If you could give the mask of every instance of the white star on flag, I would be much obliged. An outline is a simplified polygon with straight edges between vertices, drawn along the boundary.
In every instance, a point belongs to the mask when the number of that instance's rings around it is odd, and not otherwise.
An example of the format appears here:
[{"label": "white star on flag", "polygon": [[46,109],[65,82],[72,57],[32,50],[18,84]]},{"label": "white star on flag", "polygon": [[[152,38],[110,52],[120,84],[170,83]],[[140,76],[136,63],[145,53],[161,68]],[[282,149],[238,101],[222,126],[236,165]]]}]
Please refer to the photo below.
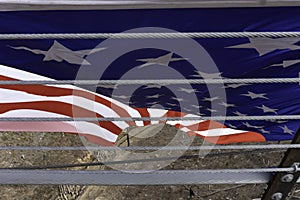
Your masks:
[{"label": "white star on flag", "polygon": [[300,63],[300,60],[284,60],[282,63],[276,64],[271,65],[263,68],[263,69],[267,69],[272,67],[276,67],[287,68],[295,65],[296,64]]},{"label": "white star on flag", "polygon": [[182,98],[172,97],[170,98],[173,100],[175,100],[179,102],[184,102],[186,100]]},{"label": "white star on flag", "polygon": [[260,131],[264,134],[270,134],[270,131],[268,131],[264,129],[260,129]]},{"label": "white star on flag", "polygon": [[264,127],[258,126],[254,126],[250,124],[247,122],[243,122],[243,124],[249,128],[252,128],[259,129]]},{"label": "white star on flag", "polygon": [[277,114],[276,110],[277,112],[277,109],[273,109],[268,107],[264,105],[260,106],[262,107],[256,106],[256,108],[262,109],[264,113],[268,113],[269,112]]},{"label": "white star on flag", "polygon": [[281,125],[280,127],[283,131],[284,133],[291,134],[291,136],[294,132],[294,131],[290,129],[289,129],[286,125],[282,127]]},{"label": "white star on flag", "polygon": [[294,44],[300,41],[300,39],[298,38],[279,38],[275,39],[271,38],[249,38],[249,43],[242,44],[226,47],[229,48],[248,49],[254,49],[258,52],[260,56],[267,54],[276,50],[283,50],[285,49],[296,50],[300,49],[300,46]]},{"label": "white star on flag", "polygon": [[236,111],[232,113],[238,116],[246,116],[248,115],[238,112],[240,111]]},{"label": "white star on flag", "polygon": [[264,99],[268,99],[270,98],[266,97],[267,94],[266,93],[262,93],[258,94],[257,92],[257,94],[253,92],[248,91],[248,93],[246,94],[241,94],[242,96],[246,96],[251,98],[252,99],[262,98]]},{"label": "white star on flag", "polygon": [[12,48],[18,50],[24,50],[29,51],[35,54],[40,54],[44,55],[44,57],[43,61],[55,61],[60,62],[65,61],[71,64],[82,65],[90,65],[90,63],[84,58],[88,55],[93,54],[97,52],[105,50],[107,48],[98,48],[74,51],[64,46],[58,42],[54,41],[53,45],[46,51],[38,49],[33,49],[26,47],[22,46],[18,47],[9,46]]},{"label": "white star on flag", "polygon": [[168,54],[155,58],[151,58],[137,59],[137,61],[144,62],[146,62],[143,64],[138,66],[138,68],[142,68],[156,64],[159,65],[169,66],[169,63],[172,62],[178,61],[187,60],[186,58],[173,58],[173,53],[168,53]]},{"label": "white star on flag", "polygon": [[159,94],[155,94],[157,95],[152,95],[146,96],[147,99],[151,99],[154,98],[152,99],[156,98],[156,99],[161,97],[165,95]]},{"label": "white star on flag", "polygon": [[220,79],[224,78],[222,76],[222,72],[212,73],[207,73],[196,70],[193,72],[197,73],[195,75],[191,75],[191,77],[194,77],[206,79]]},{"label": "white star on flag", "polygon": [[207,97],[202,100],[204,101],[208,101],[212,102],[220,99],[220,97],[215,97],[207,98]]},{"label": "white star on flag", "polygon": [[237,107],[233,104],[231,104],[223,102],[218,104],[221,105],[222,105],[227,108],[230,107]]},{"label": "white star on flag", "polygon": [[251,85],[249,84],[245,84],[242,83],[238,84],[228,84],[224,86],[221,87],[224,88],[235,88],[233,89],[238,88],[244,86]]},{"label": "white star on flag", "polygon": [[197,90],[195,89],[179,88],[178,91],[183,92],[185,92],[189,94],[197,92]]}]

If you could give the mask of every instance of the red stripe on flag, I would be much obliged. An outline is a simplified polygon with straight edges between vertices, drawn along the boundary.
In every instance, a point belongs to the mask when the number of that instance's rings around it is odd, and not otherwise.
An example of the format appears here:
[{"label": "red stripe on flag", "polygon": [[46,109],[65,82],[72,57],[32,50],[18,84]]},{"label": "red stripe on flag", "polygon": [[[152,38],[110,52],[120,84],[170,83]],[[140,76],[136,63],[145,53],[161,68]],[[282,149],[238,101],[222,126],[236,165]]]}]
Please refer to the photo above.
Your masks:
[{"label": "red stripe on flag", "polygon": [[247,132],[243,133],[237,134],[223,136],[215,137],[204,137],[200,135],[196,134],[201,137],[205,140],[212,143],[217,144],[228,144],[233,143],[252,142],[265,142],[266,140],[264,136],[258,133],[254,132]]},{"label": "red stripe on flag", "polygon": [[[150,117],[150,114],[146,108],[134,108],[140,113],[141,117]],[[144,126],[151,125],[151,121],[143,121],[144,125]]]},{"label": "red stripe on flag", "polygon": [[[69,117],[73,117],[73,110],[76,114],[76,117],[88,117],[95,118],[93,117],[103,118],[103,116],[97,113],[93,112],[77,106],[65,103],[52,101],[40,101],[36,102],[32,102],[12,103],[1,103],[0,106],[0,113],[4,113],[9,111],[21,109],[28,109],[45,111],[59,114],[64,115]],[[98,122],[90,122],[100,126],[108,130],[113,133],[119,135],[122,131],[122,129],[121,129],[113,123],[109,122],[100,121]]]},{"label": "red stripe on flag", "polygon": [[175,127],[180,128],[178,129],[185,127],[193,131],[203,131],[211,129],[225,128],[227,127],[223,124],[216,121],[208,120],[205,121],[188,126],[185,126],[180,124],[176,124]]},{"label": "red stripe on flag", "polygon": [[[169,118],[174,117],[183,117],[187,114],[181,112],[168,110],[167,112],[163,117],[167,118],[171,117]],[[167,120],[161,120],[158,122],[162,123],[166,123]]]},{"label": "red stripe on flag", "polygon": [[[6,89],[21,91],[36,95],[51,97],[55,97],[72,95],[85,98],[89,100],[96,101],[96,102],[104,105],[112,109],[121,117],[131,117],[129,113],[123,108],[99,96],[92,94],[94,93],[74,89],[70,89],[57,87],[40,85],[2,85],[1,88]],[[0,76],[0,80],[17,80],[4,76]],[[125,122],[127,123],[132,126],[133,126],[137,125],[132,121],[128,121],[130,122]]]}]

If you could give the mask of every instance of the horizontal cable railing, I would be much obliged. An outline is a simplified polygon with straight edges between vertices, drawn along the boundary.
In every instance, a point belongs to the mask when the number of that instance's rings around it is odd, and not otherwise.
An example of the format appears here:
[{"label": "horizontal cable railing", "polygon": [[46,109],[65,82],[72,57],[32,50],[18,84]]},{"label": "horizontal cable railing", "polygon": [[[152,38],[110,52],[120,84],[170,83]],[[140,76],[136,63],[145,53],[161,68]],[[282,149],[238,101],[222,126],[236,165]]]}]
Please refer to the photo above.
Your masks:
[{"label": "horizontal cable railing", "polygon": [[274,32],[265,32],[172,32],[168,33],[164,32],[140,33],[40,33],[4,34],[0,34],[0,40],[20,40],[27,39],[31,40],[36,39],[106,39],[110,38],[115,39],[145,39],[152,38],[163,39],[190,38],[246,38],[269,37],[300,37],[300,31]]},{"label": "horizontal cable railing", "polygon": [[41,121],[45,122],[50,121],[48,122],[55,121],[188,121],[211,120],[221,120],[232,121],[255,120],[298,120],[300,119],[300,115],[276,115],[256,116],[252,116],[248,115],[250,116],[215,116],[187,117],[107,117],[103,118],[91,117],[74,117],[76,118],[68,117],[0,117],[0,121],[16,121],[29,122],[33,121],[37,122]]},{"label": "horizontal cable railing", "polygon": [[266,183],[270,181],[273,173],[284,172],[294,173],[296,168],[290,167],[287,168],[268,168],[246,169],[228,169],[206,170],[172,170],[150,171],[150,172],[138,170],[124,172],[124,171],[91,170],[16,170],[4,169],[0,170],[0,184],[64,184],[87,185],[168,185],[172,184],[176,185],[181,184],[224,184],[249,183],[253,184],[260,183]]},{"label": "horizontal cable railing", "polygon": [[0,146],[0,150],[6,150],[10,151],[14,150],[27,151],[35,150],[48,151],[81,151],[83,150],[96,151],[121,150],[131,150],[146,151],[167,150],[165,151],[174,150],[232,150],[263,149],[283,149],[281,150],[287,149],[300,148],[300,144],[266,144],[268,145],[262,144],[257,144],[253,145],[213,145],[205,146],[207,145],[199,146],[131,146],[125,147],[103,146],[99,146],[95,147],[89,146]]},{"label": "horizontal cable railing", "polygon": [[288,83],[300,83],[300,77],[296,78],[255,78],[233,79],[226,78],[210,79],[164,79],[142,80],[85,80],[55,80],[51,81],[39,80],[17,81],[0,81],[0,85],[36,85],[40,84],[61,85],[65,84],[84,85],[96,85],[94,86],[101,85],[136,85],[143,84],[141,85],[154,84],[166,85],[187,84],[244,84],[265,84]]}]

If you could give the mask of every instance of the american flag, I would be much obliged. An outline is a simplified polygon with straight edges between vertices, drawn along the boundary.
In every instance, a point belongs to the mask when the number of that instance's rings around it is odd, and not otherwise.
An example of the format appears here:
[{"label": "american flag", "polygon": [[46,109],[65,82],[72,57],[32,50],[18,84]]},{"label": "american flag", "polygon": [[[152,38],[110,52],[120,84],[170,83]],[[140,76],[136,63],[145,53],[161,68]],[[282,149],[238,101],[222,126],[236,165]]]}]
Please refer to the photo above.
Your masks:
[{"label": "american flag", "polygon": [[[46,39],[40,40],[0,40],[0,74],[3,79],[27,80],[49,80],[76,80],[82,68],[86,72],[81,78],[92,80],[107,79],[119,80],[134,69],[140,77],[127,77],[131,79],[150,79],[154,77],[159,79],[178,78],[152,69],[153,65],[171,69],[185,79],[256,78],[299,78],[299,68],[300,38],[219,38],[217,39],[193,39],[196,43],[202,46],[212,59],[219,71],[210,71],[208,66],[198,68],[189,62],[189,56],[182,56],[172,51],[147,47],[124,53],[103,69],[104,61],[115,51],[109,46],[105,46],[105,40],[99,39],[80,40],[82,39],[63,40]],[[197,116],[225,115],[229,116],[300,115],[300,88],[298,83],[270,84],[245,84],[241,83],[209,86],[205,85],[142,85],[136,87],[116,85],[111,87],[100,85],[97,89],[88,87],[82,88],[68,85],[56,86],[47,85],[41,86],[1,86],[1,90],[2,116],[21,116],[52,117],[63,116],[72,117],[75,109],[76,117],[128,117]],[[300,18],[299,7],[264,7],[260,8],[217,8],[121,10],[29,11],[0,12],[1,33],[120,33],[134,28],[155,27],[171,29],[180,32],[191,32],[296,31],[300,31]],[[214,130],[222,129],[219,143],[243,142],[273,140],[291,140],[299,127],[299,120],[246,120],[236,121],[212,122]],[[142,126],[150,122],[134,122],[57,122],[21,123],[2,122],[1,130],[56,131],[60,131],[84,134],[104,142],[113,143],[122,129],[132,125]],[[216,132],[207,129],[206,121],[192,122],[185,121],[177,122],[165,122],[174,125],[184,131],[214,139]],[[122,48],[131,42],[125,43],[120,40],[116,40]],[[181,49],[190,49],[190,45],[181,45]],[[223,91],[225,95],[217,92],[212,94],[210,90]],[[102,76],[98,78],[99,69]],[[148,72],[142,75],[139,71]],[[97,57],[99,62],[93,63]],[[46,125],[33,125],[41,123]]]},{"label": "american flag", "polygon": [[[184,117],[198,117],[196,115],[179,112],[160,109],[133,108],[111,98],[71,85],[61,85],[57,86],[51,85],[2,85],[0,91],[0,117],[8,118],[11,117],[28,117],[32,118],[47,117],[51,118],[94,117],[112,117],[116,118],[123,117],[182,117],[182,120],[176,121],[134,121],[124,122],[120,121],[106,122],[63,121],[61,122],[0,122],[0,131],[21,131],[44,132],[62,132],[79,134],[85,137],[91,142],[103,145],[113,145],[121,131],[130,126],[145,126],[153,124],[164,123],[172,125],[191,135],[198,135],[203,137],[209,141],[214,141],[218,143],[228,143],[236,141],[252,141],[253,139],[259,141],[264,141],[264,139],[260,134],[252,132],[231,129],[218,122],[201,120],[197,121],[184,121]],[[0,80],[33,80],[54,81],[52,79],[1,65],[0,67],[1,71]]]}]

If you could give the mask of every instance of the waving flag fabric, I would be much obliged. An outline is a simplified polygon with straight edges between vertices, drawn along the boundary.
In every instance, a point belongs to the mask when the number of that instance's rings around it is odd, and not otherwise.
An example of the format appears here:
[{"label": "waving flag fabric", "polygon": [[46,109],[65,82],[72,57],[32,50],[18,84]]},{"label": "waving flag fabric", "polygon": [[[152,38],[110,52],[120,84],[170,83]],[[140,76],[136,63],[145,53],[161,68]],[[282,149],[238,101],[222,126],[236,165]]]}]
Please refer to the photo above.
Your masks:
[{"label": "waving flag fabric", "polygon": [[[101,85],[96,89],[97,94],[93,93],[93,88],[86,87],[85,89],[67,85],[59,86],[1,86],[1,117],[26,116],[46,117],[73,116],[75,111],[81,116],[103,117],[178,116],[203,116],[218,115],[220,110],[226,108],[226,116],[274,115],[300,115],[300,88],[298,83],[270,84],[240,84],[227,84],[222,87],[226,92],[227,99],[220,95],[211,96],[208,86],[202,85],[192,85],[192,88],[180,84],[172,91],[167,85],[143,85],[135,89],[132,95],[127,95],[130,87]],[[32,11],[0,12],[1,33],[117,33],[136,28],[149,27],[157,27],[166,28],[181,32],[222,32],[245,31],[300,31],[300,7],[272,8],[225,8],[195,9],[161,9],[73,11]],[[173,52],[160,49],[148,48],[131,51],[115,59],[103,72],[101,79],[119,79],[130,70],[140,70],[151,69],[152,64],[167,66],[177,71],[186,79],[243,78],[292,78],[299,77],[300,61],[300,38],[221,38],[217,39],[195,39],[209,54],[220,72],[200,71],[191,64],[188,57],[182,57]],[[93,72],[102,67],[101,62],[96,64],[88,56],[101,57],[109,50],[110,46],[98,47],[104,40],[96,39],[44,40],[0,40],[0,48],[1,80],[75,80],[82,67],[91,73],[85,75],[85,79],[95,79]],[[193,124],[188,122],[170,123],[185,131],[203,136],[214,137],[214,129],[223,129],[219,143],[243,142],[271,140],[291,140],[299,126],[299,120],[255,121],[227,121],[223,123],[213,122],[209,130],[204,120]],[[143,126],[146,122],[68,122],[44,122],[45,126],[30,124],[21,123],[1,122],[0,130],[60,131],[84,134],[106,143],[113,143],[122,129],[132,125]],[[165,74],[158,74],[150,70],[158,78],[170,78]],[[197,102],[190,102],[189,95],[196,95]],[[175,90],[185,98],[181,98],[174,94]],[[212,107],[213,103],[218,105],[217,109]],[[179,106],[183,101],[185,106]]]},{"label": "waving flag fabric", "polygon": [[[132,108],[108,97],[90,92],[86,90],[70,85],[53,86],[49,85],[31,86],[18,85],[14,86],[1,86],[0,113],[0,117],[47,117],[52,118],[59,117],[63,118],[82,117],[80,118],[93,117],[169,117],[182,117],[183,120],[162,122],[158,121],[140,121],[122,122],[118,121],[114,122],[85,122],[81,121],[51,122],[0,122],[0,131],[36,131],[77,133],[85,137],[92,142],[103,145],[110,145],[114,143],[122,130],[130,126],[142,126],[160,123],[165,123],[173,125],[190,134],[204,137],[209,141],[214,141],[221,144],[236,141],[247,141],[256,140],[265,141],[262,136],[254,132],[231,129],[217,122],[211,121],[184,121],[184,117],[197,117],[197,115],[159,109],[136,108]],[[51,79],[3,66],[0,67],[2,73],[0,80],[53,80]]]}]

